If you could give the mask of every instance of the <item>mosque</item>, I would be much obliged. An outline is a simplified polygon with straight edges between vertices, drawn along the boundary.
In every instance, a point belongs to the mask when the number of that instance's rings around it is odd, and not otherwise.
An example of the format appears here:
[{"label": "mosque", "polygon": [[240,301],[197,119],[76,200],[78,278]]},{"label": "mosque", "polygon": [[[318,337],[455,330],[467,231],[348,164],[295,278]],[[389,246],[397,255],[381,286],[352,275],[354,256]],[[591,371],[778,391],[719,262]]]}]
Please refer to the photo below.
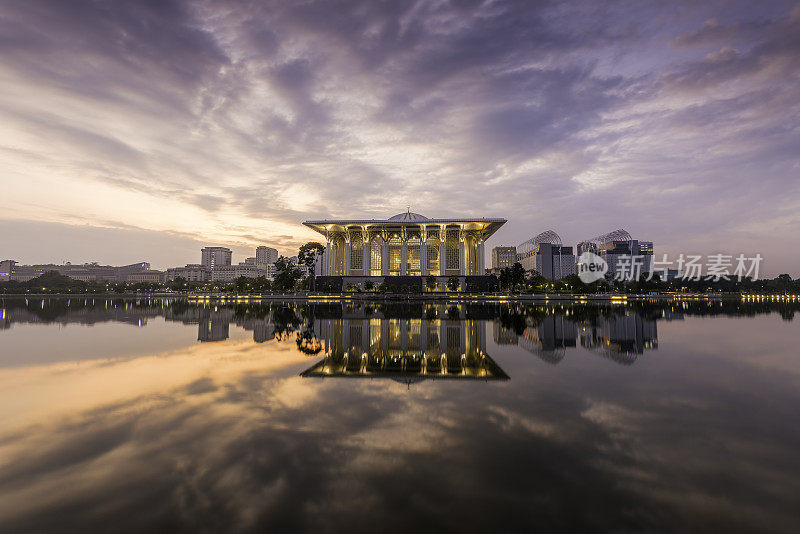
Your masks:
[{"label": "mosque", "polygon": [[435,276],[441,285],[442,280],[453,276],[460,277],[483,276],[485,272],[485,241],[507,221],[501,218],[465,218],[431,219],[409,210],[384,220],[366,219],[309,220],[302,223],[325,237],[325,251],[317,266],[316,275],[343,277],[343,284],[360,284],[367,280],[379,283],[388,277],[420,277]]}]

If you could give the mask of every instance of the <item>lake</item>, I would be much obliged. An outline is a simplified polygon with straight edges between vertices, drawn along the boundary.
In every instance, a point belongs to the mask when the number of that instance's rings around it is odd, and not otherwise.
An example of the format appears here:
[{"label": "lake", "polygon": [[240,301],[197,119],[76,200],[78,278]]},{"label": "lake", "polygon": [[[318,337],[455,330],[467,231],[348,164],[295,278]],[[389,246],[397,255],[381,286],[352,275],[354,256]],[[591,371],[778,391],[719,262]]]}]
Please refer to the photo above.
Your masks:
[{"label": "lake", "polygon": [[800,302],[664,301],[605,304],[514,303],[194,302],[177,299],[0,298],[0,532],[296,532],[408,532],[432,530],[461,532],[600,531],[700,532],[800,532],[800,333]]}]

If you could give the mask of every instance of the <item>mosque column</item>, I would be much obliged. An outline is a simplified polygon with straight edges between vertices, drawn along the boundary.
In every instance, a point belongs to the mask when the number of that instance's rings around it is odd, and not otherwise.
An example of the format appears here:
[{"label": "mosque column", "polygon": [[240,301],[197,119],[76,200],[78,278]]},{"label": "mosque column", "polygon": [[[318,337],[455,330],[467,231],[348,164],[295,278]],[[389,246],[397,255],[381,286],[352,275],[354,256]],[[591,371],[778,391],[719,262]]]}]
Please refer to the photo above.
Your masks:
[{"label": "mosque column", "polygon": [[427,273],[427,250],[424,230],[422,230],[420,235],[421,239],[420,250],[420,274],[425,277]]},{"label": "mosque column", "polygon": [[404,276],[407,275],[408,248],[407,241],[407,236],[404,231],[401,240],[401,272],[400,274]]},{"label": "mosque column", "polygon": [[330,272],[331,252],[331,242],[328,240],[326,240],[326,246],[324,259],[322,263],[322,271],[323,269],[322,276],[328,276]]},{"label": "mosque column", "polygon": [[362,255],[362,272],[363,276],[368,276],[370,273],[370,254],[369,254],[371,247],[370,248],[369,233],[366,227],[361,227]]},{"label": "mosque column", "polygon": [[362,237],[362,257],[363,275],[368,276],[371,274],[370,257],[371,244],[369,238],[369,234],[365,231]]},{"label": "mosque column", "polygon": [[484,242],[481,237],[478,247],[478,258],[477,273],[475,274],[481,275],[485,275],[485,261],[484,252],[485,254],[484,246]]},{"label": "mosque column", "polygon": [[351,246],[349,234],[347,234],[344,249],[344,275],[347,276],[350,274],[351,248]]},{"label": "mosque column", "polygon": [[460,276],[465,276],[465,238],[463,232],[459,237],[459,272]]},{"label": "mosque column", "polygon": [[381,258],[381,272],[382,276],[388,276],[388,243],[385,237],[382,241]]},{"label": "mosque column", "polygon": [[445,276],[446,266],[446,232],[443,226],[442,228],[441,226],[439,234],[439,260],[440,258],[439,267],[439,276]]}]

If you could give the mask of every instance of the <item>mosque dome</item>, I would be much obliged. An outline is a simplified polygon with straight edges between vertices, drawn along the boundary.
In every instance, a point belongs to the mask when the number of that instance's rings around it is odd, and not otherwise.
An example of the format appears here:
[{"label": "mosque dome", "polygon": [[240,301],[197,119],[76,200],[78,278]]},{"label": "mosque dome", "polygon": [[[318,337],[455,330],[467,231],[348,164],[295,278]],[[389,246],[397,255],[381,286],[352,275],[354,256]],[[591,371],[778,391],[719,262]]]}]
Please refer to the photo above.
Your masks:
[{"label": "mosque dome", "polygon": [[429,220],[428,218],[420,214],[408,211],[393,216],[388,219],[390,221],[411,222],[418,221],[422,221]]}]

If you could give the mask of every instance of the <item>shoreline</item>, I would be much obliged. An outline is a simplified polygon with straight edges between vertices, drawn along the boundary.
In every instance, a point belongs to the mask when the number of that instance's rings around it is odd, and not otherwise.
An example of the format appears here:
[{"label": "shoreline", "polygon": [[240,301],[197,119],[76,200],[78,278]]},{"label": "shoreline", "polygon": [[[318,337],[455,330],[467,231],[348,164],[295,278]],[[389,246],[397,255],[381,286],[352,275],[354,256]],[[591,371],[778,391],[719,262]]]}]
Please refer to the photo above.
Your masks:
[{"label": "shoreline", "polygon": [[465,301],[498,302],[517,301],[521,302],[534,301],[609,302],[655,300],[722,300],[760,297],[770,299],[800,299],[800,295],[769,294],[759,295],[752,295],[736,293],[671,293],[649,294],[564,294],[560,293],[520,294],[501,293],[483,294],[448,292],[409,294],[339,293],[232,294],[218,293],[177,293],[157,292],[153,293],[48,293],[2,294],[0,298],[89,298],[110,299],[173,298],[194,301],[202,300],[225,301],[285,301],[289,300],[306,301],[334,301],[347,300],[370,301]]}]

